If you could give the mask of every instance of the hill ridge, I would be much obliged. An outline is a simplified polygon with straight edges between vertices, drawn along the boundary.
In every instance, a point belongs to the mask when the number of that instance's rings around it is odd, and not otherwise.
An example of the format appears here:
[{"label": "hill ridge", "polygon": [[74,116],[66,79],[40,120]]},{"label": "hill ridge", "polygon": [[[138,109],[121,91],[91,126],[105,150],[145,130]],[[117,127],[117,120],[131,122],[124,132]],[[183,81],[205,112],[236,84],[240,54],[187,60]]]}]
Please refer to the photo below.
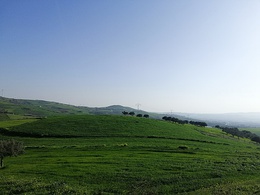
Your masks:
[{"label": "hill ridge", "polygon": [[87,114],[102,115],[106,114],[111,115],[121,115],[123,111],[134,112],[136,113],[147,114],[155,118],[161,118],[162,114],[151,113],[142,110],[138,110],[133,108],[120,105],[112,105],[105,107],[96,107],[78,106],[52,101],[40,100],[36,100],[20,99],[1,97],[0,95],[0,113],[6,113],[10,114],[21,115],[41,117],[52,116],[62,115],[77,114],[75,115],[83,114]]}]

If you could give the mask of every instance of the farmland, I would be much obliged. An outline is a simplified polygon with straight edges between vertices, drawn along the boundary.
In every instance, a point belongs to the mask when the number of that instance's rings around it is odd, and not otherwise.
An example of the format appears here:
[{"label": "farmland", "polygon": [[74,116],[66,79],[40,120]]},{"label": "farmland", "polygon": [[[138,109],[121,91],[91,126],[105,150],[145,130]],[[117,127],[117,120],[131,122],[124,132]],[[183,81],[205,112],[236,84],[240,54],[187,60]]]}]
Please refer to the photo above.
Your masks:
[{"label": "farmland", "polygon": [[[26,153],[20,156],[5,159],[5,167],[0,170],[0,188],[3,194],[17,194],[21,193],[32,194],[156,194],[260,194],[260,145],[252,142],[250,140],[233,137],[218,129],[197,127],[189,124],[182,125],[160,120],[140,118],[128,116],[118,116],[70,115],[64,116],[50,117],[46,119],[32,121],[29,119],[17,125],[11,120],[0,122],[0,127],[4,127],[21,136],[12,136],[16,140],[24,142]],[[11,137],[2,133],[1,139],[10,139]]]}]

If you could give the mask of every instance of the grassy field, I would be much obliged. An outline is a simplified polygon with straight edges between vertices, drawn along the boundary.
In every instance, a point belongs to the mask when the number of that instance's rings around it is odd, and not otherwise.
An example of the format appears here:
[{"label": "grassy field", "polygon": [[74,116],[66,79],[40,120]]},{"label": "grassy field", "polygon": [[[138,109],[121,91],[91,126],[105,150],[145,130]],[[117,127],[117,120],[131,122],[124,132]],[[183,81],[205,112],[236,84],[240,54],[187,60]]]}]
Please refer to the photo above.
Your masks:
[{"label": "grassy field", "polygon": [[[190,125],[180,125],[163,121],[125,116],[95,116],[88,115],[82,116],[52,117],[12,127],[12,121],[8,120],[9,131],[24,132],[32,137],[15,137],[16,140],[23,141],[26,146],[26,153],[18,157],[6,158],[5,162],[6,166],[0,170],[0,188],[2,194],[135,194],[260,194],[260,146],[246,139],[234,138],[214,128],[201,128]],[[1,139],[9,139],[10,137],[2,135]],[[34,135],[41,135],[41,138],[33,138]]]},{"label": "grassy field", "polygon": [[4,128],[8,129],[8,128],[21,125],[26,123],[30,123],[38,120],[36,119],[18,119],[14,120],[10,120],[4,121],[0,121],[0,128]]}]

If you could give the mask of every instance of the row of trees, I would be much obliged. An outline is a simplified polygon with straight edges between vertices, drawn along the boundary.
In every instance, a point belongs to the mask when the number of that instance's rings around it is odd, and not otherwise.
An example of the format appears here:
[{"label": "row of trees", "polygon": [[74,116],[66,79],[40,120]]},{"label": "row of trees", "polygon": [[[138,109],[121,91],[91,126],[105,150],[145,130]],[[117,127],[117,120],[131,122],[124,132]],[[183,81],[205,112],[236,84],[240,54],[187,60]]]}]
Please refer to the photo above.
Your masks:
[{"label": "row of trees", "polygon": [[204,127],[208,126],[206,122],[194,121],[190,121],[189,123],[194,125]]},{"label": "row of trees", "polygon": [[[129,112],[123,111],[122,114],[125,115],[135,116],[135,112]],[[142,117],[149,118],[149,115],[147,114],[142,115],[144,114],[137,114],[136,117]]]},{"label": "row of trees", "polygon": [[194,121],[182,120],[179,119],[174,117],[165,116],[161,118],[164,120],[174,122],[180,124],[190,124],[202,127],[206,127],[207,125],[207,123],[198,121]]},{"label": "row of trees", "polygon": [[260,143],[260,137],[253,133],[249,131],[245,130],[241,130],[241,132],[238,128],[232,127],[222,127],[218,125],[214,127],[221,129],[222,131],[232,135],[233,136],[235,136],[245,138],[251,139],[252,141]]}]

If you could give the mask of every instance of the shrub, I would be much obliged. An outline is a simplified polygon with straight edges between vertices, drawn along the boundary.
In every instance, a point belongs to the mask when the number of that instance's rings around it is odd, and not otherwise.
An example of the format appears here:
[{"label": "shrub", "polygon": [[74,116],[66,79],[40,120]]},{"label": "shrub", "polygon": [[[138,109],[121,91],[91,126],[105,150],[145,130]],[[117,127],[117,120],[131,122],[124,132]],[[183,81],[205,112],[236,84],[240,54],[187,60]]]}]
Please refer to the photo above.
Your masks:
[{"label": "shrub", "polygon": [[4,140],[0,141],[0,163],[2,168],[3,166],[3,159],[8,156],[10,157],[13,156],[17,156],[23,153],[24,153],[24,147],[22,142],[19,142],[12,139],[13,140]]},{"label": "shrub", "polygon": [[178,149],[187,150],[189,148],[186,146],[179,146]]}]

